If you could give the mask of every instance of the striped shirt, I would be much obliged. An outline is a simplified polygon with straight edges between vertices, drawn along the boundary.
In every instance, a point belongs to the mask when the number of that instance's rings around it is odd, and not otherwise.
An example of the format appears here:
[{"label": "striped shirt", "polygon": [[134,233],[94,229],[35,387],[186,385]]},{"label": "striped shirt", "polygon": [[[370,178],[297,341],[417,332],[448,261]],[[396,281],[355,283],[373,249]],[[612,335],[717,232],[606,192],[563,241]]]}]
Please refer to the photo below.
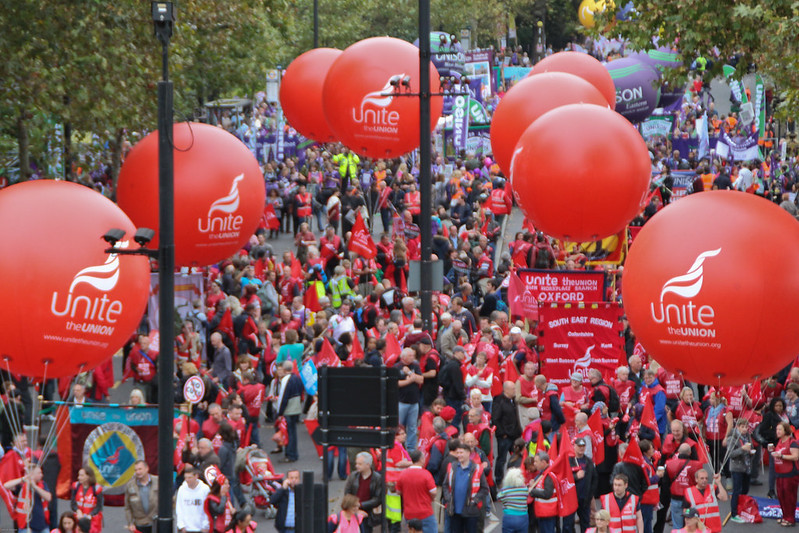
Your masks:
[{"label": "striped shirt", "polygon": [[514,487],[502,489],[498,495],[498,500],[502,502],[503,506],[503,513],[511,515],[527,515],[527,503],[528,489],[523,486],[521,487]]}]

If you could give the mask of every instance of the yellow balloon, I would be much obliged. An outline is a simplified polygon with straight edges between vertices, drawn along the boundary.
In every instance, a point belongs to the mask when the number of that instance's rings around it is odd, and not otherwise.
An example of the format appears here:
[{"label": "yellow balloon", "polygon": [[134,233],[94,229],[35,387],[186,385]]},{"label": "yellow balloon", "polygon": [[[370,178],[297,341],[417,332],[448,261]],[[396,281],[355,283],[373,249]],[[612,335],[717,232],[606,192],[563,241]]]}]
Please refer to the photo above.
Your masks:
[{"label": "yellow balloon", "polygon": [[582,25],[587,28],[593,28],[595,24],[594,17],[594,13],[598,10],[598,6],[596,0],[583,0],[579,6],[578,15],[579,20]]},{"label": "yellow balloon", "polygon": [[612,0],[583,0],[579,7],[578,16],[580,23],[587,28],[593,28],[595,24],[594,15],[597,13],[603,13],[608,7],[612,10],[615,9],[615,2]]}]

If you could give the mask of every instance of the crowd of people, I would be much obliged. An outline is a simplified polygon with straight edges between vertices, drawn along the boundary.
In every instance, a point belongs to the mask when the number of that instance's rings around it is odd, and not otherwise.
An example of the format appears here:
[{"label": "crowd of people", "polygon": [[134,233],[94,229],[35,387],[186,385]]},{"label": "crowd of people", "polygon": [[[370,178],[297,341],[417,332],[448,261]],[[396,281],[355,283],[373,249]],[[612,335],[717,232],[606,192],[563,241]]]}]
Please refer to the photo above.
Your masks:
[{"label": "crowd of people", "polygon": [[[273,221],[265,219],[240,254],[203,270],[205,295],[183,314],[174,352],[176,401],[184,404],[183,384],[195,375],[204,381],[205,396],[174,421],[177,530],[184,532],[255,531],[255,508],[269,508],[278,532],[294,532],[300,511],[296,463],[302,454],[321,458],[322,448],[299,449],[300,422],[311,430],[319,416],[314,384],[300,372],[306,365],[394,367],[400,371],[398,400],[399,426],[384,465],[377,450],[354,447],[329,449],[328,476],[346,480],[339,510],[329,518],[328,531],[371,531],[385,520],[391,530],[458,533],[482,531],[501,505],[502,531],[576,531],[661,533],[670,522],[673,531],[722,531],[719,501],[730,501],[730,521],[743,522],[741,507],[751,485],[768,483],[768,496],[779,499],[783,526],[793,526],[799,480],[799,365],[747,386],[711,388],[687,382],[651,360],[624,323],[626,361],[610,380],[596,369],[574,375],[562,388],[550,382],[534,322],[510,314],[506,280],[515,269],[587,269],[587,259],[526,225],[512,239],[502,233],[515,201],[501,169],[490,159],[467,154],[451,162],[434,153],[432,213],[422,213],[418,159],[364,160],[343,146],[332,144],[298,150],[279,161],[259,150]],[[670,170],[694,170],[698,177],[690,192],[729,188],[766,196],[797,216],[797,144],[793,136],[768,146],[765,160],[741,164],[678,153],[659,139],[649,143],[653,172],[662,175],[636,224],[643,224],[673,198]],[[91,468],[81,467],[71,489],[71,510],[58,516],[47,514],[55,494],[24,434],[13,435],[4,424],[2,441],[15,475],[3,475],[19,530],[99,533],[103,528],[103,492]],[[139,332],[124,348],[124,378],[135,382],[129,405],[155,404],[159,356],[147,332]],[[443,289],[434,295],[432,316],[422,316],[418,297],[408,287],[411,262],[421,259],[420,217],[432,217],[432,257],[443,261]],[[157,480],[141,459],[125,489],[126,526],[131,532],[152,533],[157,505]],[[115,378],[110,361],[78,379],[61,383],[59,396],[75,404],[107,401]],[[32,391],[26,378],[12,376],[4,385],[4,410],[29,421]],[[375,238],[373,254],[353,244],[359,218]],[[253,110],[252,124],[275,124],[275,109],[263,101]],[[248,143],[252,128],[229,120],[224,125]],[[608,276],[607,294],[618,300],[620,277]],[[684,110],[689,121],[706,108],[694,100]],[[274,250],[284,234],[293,237],[293,246],[279,254]],[[273,429],[271,457],[260,435]],[[565,452],[567,468],[552,468]],[[273,464],[279,460],[289,469],[281,474]],[[524,64],[522,51],[512,61]]]}]

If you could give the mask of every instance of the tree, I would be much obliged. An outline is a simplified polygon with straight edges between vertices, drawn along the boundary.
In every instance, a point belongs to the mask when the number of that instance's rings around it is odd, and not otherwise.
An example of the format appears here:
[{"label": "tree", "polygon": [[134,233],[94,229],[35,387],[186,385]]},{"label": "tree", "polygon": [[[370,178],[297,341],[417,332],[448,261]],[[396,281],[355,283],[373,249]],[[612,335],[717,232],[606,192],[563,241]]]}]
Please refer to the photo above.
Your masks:
[{"label": "tree", "polygon": [[[794,0],[771,0],[767,2],[752,0],[739,0],[735,2],[700,2],[692,0],[635,0],[635,15],[625,22],[618,22],[612,29],[629,40],[636,49],[650,48],[653,36],[658,35],[660,43],[677,43],[684,66],[669,73],[672,78],[685,77],[692,62],[700,55],[715,62],[708,74],[718,75],[724,63],[735,57],[742,66],[753,65],[774,82],[783,99],[783,112],[799,110],[799,41],[796,37],[796,30],[799,25],[799,7]],[[596,28],[604,28],[613,14],[608,11],[598,17]],[[747,68],[738,68],[737,75],[743,75]]]}]

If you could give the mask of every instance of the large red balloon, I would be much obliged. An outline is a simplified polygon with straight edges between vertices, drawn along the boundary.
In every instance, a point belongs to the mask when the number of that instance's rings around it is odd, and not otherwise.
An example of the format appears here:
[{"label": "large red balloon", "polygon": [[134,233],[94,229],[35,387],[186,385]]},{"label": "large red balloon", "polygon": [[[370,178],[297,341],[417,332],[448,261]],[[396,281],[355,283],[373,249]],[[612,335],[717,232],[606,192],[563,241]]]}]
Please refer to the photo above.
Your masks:
[{"label": "large red balloon", "polygon": [[330,67],[337,58],[342,54],[341,50],[329,48],[316,48],[304,53],[298,57],[290,64],[281,80],[279,99],[288,123],[304,136],[322,143],[336,141],[333,133],[325,120],[322,103],[322,91],[325,78]]},{"label": "large red balloon", "polygon": [[520,137],[527,127],[543,114],[562,105],[584,103],[608,106],[604,96],[589,82],[579,77],[567,73],[554,72],[526,78],[513,86],[500,101],[492,118],[491,133],[491,144],[495,159],[507,176],[510,174],[510,164],[514,149]]},{"label": "large red balloon", "polygon": [[710,385],[736,385],[752,382],[755,377],[770,376],[791,362],[799,351],[799,330],[794,323],[799,311],[799,277],[792,272],[790,265],[799,264],[799,223],[775,204],[753,195],[730,191],[714,191],[687,196],[666,207],[642,228],[630,250],[623,275],[623,302],[632,330],[649,353],[665,368],[690,380]]},{"label": "large red balloon", "polygon": [[127,232],[119,247],[137,248],[132,239],[135,229],[130,220],[118,206],[97,192],[73,183],[43,180],[14,185],[0,192],[0,247],[4,252],[0,258],[0,290],[5,301],[0,309],[0,368],[27,376],[52,378],[70,376],[94,367],[120,349],[137,327],[144,312],[149,292],[149,265],[146,257],[110,255],[103,252],[109,245],[101,238],[109,229],[118,228]]},{"label": "large red balloon", "polygon": [[[399,87],[400,92],[419,93],[419,49],[407,42],[389,37],[377,37],[360,41],[347,48],[330,68],[324,84],[323,101],[325,116],[337,139],[358,154],[374,158],[394,158],[413,150],[420,145],[419,100],[417,96],[393,96],[394,88],[390,83],[392,79],[410,79],[409,88]],[[442,97],[432,97],[431,102],[430,130],[434,128],[443,109]],[[431,62],[430,71],[431,92],[436,93],[440,91],[439,75]]]},{"label": "large red balloon", "polygon": [[556,53],[541,60],[535,65],[528,76],[533,76],[548,72],[564,72],[578,76],[590,82],[603,94],[607,103],[611,109],[615,109],[616,101],[616,91],[614,83],[606,68],[600,61],[585,53],[569,51]]},{"label": "large red balloon", "polygon": [[588,104],[572,104],[553,109],[537,119],[522,135],[515,149],[511,174],[513,188],[535,227],[548,234],[568,241],[595,241],[617,233],[639,213],[647,192],[651,170],[647,147],[637,130],[623,117],[606,107]]},{"label": "large red balloon", "polygon": [[[265,199],[265,184],[258,163],[247,147],[232,135],[220,128],[200,123],[183,123],[174,125],[175,249],[175,261],[177,266],[205,266],[224,260],[239,250],[253,234],[263,214]],[[120,171],[117,195],[118,203],[138,227],[159,228],[158,201],[158,136],[155,132],[148,135],[132,149]],[[157,245],[157,237],[151,245]]]}]

